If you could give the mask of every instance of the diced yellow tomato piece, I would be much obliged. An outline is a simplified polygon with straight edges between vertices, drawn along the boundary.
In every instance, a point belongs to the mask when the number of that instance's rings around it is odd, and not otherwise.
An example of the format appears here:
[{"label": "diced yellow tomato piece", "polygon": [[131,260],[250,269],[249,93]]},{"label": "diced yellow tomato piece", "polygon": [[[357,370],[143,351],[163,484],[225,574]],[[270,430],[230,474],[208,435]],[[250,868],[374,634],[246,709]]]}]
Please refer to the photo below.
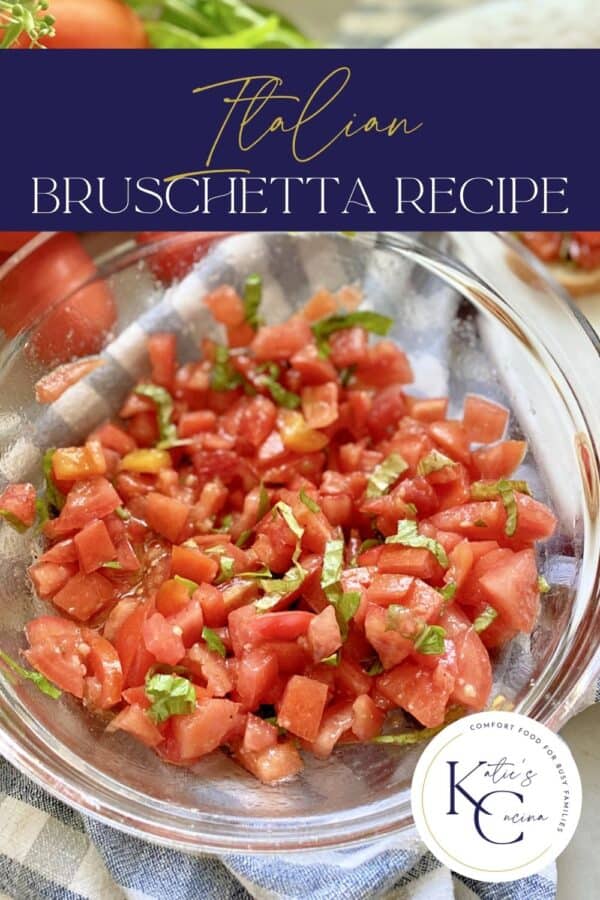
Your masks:
[{"label": "diced yellow tomato piece", "polygon": [[168,451],[154,448],[149,449],[141,449],[130,452],[121,460],[120,467],[123,470],[144,474],[156,474],[162,470],[171,466],[171,458]]},{"label": "diced yellow tomato piece", "polygon": [[278,425],[282,441],[287,448],[296,452],[303,453],[315,452],[326,446],[329,440],[326,435],[308,426],[302,413],[290,410],[281,410]]},{"label": "diced yellow tomato piece", "polygon": [[106,461],[101,444],[97,441],[90,441],[82,447],[65,448],[56,450],[52,459],[54,477],[59,481],[68,482],[106,474],[107,467]]}]

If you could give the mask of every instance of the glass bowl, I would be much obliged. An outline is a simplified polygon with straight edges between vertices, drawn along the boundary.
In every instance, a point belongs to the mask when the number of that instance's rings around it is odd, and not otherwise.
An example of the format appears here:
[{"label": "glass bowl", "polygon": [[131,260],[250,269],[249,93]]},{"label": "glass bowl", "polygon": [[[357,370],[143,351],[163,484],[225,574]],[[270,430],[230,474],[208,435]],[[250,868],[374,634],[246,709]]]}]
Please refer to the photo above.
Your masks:
[{"label": "glass bowl", "polygon": [[[527,437],[531,448],[518,476],[527,478],[537,496],[550,502],[560,520],[556,535],[540,550],[540,568],[552,586],[533,636],[514,640],[495,660],[495,691],[520,711],[558,730],[576,707],[599,668],[600,608],[598,604],[598,451],[600,420],[595,390],[600,378],[598,342],[576,311],[516,243],[492,234],[425,236],[421,243],[401,235],[253,234],[230,235],[203,252],[178,281],[167,261],[189,251],[189,237],[172,236],[140,248],[121,237],[98,263],[98,273],[77,284],[26,331],[13,336],[0,349],[0,488],[8,481],[32,480],[41,488],[40,461],[43,449],[81,439],[89,430],[117,410],[129,389],[146,370],[145,335],[156,330],[176,330],[181,360],[195,356],[200,337],[220,334],[200,299],[209,288],[225,281],[240,286],[246,275],[257,271],[264,280],[264,313],[269,322],[285,319],[319,287],[335,290],[350,283],[364,293],[364,305],[395,317],[392,335],[409,353],[415,372],[414,394],[451,395],[451,415],[459,415],[465,391],[481,392],[511,407],[510,435]],[[225,756],[217,753],[187,770],[166,765],[123,733],[105,734],[103,721],[86,714],[68,695],[55,702],[37,691],[33,685],[0,678],[0,753],[44,788],[82,811],[127,832],[179,849],[202,852],[287,852],[349,846],[411,829],[410,780],[420,750],[368,744],[340,748],[326,763],[310,758],[300,779],[265,788]],[[116,318],[105,335],[60,316],[61,348],[100,349],[105,363],[48,407],[36,404],[32,385],[49,367],[48,319],[87,296],[89,317],[99,294],[114,304]],[[24,644],[23,625],[45,607],[30,592],[26,571],[37,548],[31,533],[20,536],[4,525],[0,529],[0,648],[15,657]],[[0,308],[11,301],[6,292],[7,278],[45,245],[45,240],[0,271]],[[32,300],[28,278],[23,279],[23,307]],[[81,326],[89,340],[81,342]]]}]

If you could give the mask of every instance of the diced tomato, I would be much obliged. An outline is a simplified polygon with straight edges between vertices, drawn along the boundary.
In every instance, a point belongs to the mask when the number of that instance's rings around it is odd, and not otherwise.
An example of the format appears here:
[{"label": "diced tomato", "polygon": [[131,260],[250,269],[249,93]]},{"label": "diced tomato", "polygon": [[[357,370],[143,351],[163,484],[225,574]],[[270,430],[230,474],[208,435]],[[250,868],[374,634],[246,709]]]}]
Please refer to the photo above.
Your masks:
[{"label": "diced tomato", "polygon": [[142,706],[135,704],[127,706],[113,718],[106,729],[109,733],[118,730],[126,731],[148,747],[155,748],[163,742],[164,738],[161,732],[151,720]]},{"label": "diced tomato", "polygon": [[143,684],[147,670],[156,662],[154,656],[146,649],[142,636],[142,629],[150,609],[144,605],[138,605],[125,619],[120,626],[116,635],[115,644],[121,663],[124,679],[124,687],[134,687]]},{"label": "diced tomato", "polygon": [[174,383],[177,361],[177,345],[175,333],[155,333],[148,338],[148,350],[151,366],[151,377],[153,382],[171,391]]},{"label": "diced tomato", "polygon": [[289,359],[296,353],[307,345],[313,342],[313,335],[305,319],[297,316],[282,324],[270,326],[262,326],[258,331],[251,345],[255,358],[259,361],[284,360]]},{"label": "diced tomato", "polygon": [[412,397],[405,394],[405,400],[407,411],[411,417],[421,422],[427,423],[431,423],[445,419],[447,413],[448,403],[448,398],[431,398],[425,399]]},{"label": "diced tomato", "polygon": [[367,597],[368,601],[386,607],[394,603],[398,604],[402,604],[413,586],[414,580],[412,576],[388,574],[376,574],[367,589]]},{"label": "diced tomato", "polygon": [[273,655],[277,659],[279,672],[283,675],[298,674],[302,673],[310,663],[311,657],[307,649],[301,645],[300,641],[271,641],[261,644],[263,650]]},{"label": "diced tomato", "polygon": [[146,496],[144,509],[147,522],[152,529],[172,543],[176,543],[183,530],[189,516],[190,506],[176,499],[166,497],[159,493],[151,492]]},{"label": "diced tomato", "polygon": [[287,449],[299,453],[310,453],[320,450],[330,442],[325,434],[310,427],[301,413],[291,410],[282,410],[279,415],[279,429],[282,442]]},{"label": "diced tomato", "polygon": [[452,458],[468,465],[470,461],[470,451],[469,449],[470,437],[463,423],[455,420],[445,420],[431,423],[429,427],[429,431],[430,435],[443,452]]},{"label": "diced tomato", "polygon": [[328,708],[325,712],[316,738],[310,745],[311,752],[319,759],[327,759],[331,754],[336,744],[347,730],[351,727],[353,720],[353,704],[349,701],[341,701]]},{"label": "diced tomato", "polygon": [[336,421],[338,417],[338,387],[336,382],[332,381],[323,384],[303,387],[301,395],[302,403],[302,411],[308,428],[324,428]]},{"label": "diced tomato", "polygon": [[439,580],[443,574],[443,570],[434,555],[428,549],[405,547],[398,544],[384,544],[378,557],[378,565],[381,572],[385,573],[411,575],[426,580]]},{"label": "diced tomato", "polygon": [[443,723],[447,704],[454,687],[455,679],[452,674],[439,665],[434,669],[424,669],[409,659],[377,678],[377,689],[397,705],[408,712],[426,727],[434,727]]},{"label": "diced tomato", "polygon": [[375,703],[368,694],[364,694],[357,697],[352,706],[352,723],[351,727],[353,732],[360,741],[369,741],[378,736],[381,732],[385,716],[385,714]]},{"label": "diced tomato", "polygon": [[92,618],[95,614],[107,607],[114,599],[114,591],[111,582],[97,571],[90,574],[80,573],[71,578],[65,585],[52,599],[53,604],[79,621],[85,622]]},{"label": "diced tomato", "polygon": [[215,320],[220,323],[229,326],[236,326],[240,325],[244,322],[245,314],[245,310],[243,301],[233,287],[229,285],[221,285],[205,296],[203,301],[205,306],[209,308]]},{"label": "diced tomato", "polygon": [[171,614],[168,618],[168,621],[175,633],[180,633],[181,639],[186,648],[190,646],[201,639],[204,625],[204,614],[202,604],[200,599],[194,596],[183,609]]},{"label": "diced tomato", "polygon": [[404,394],[401,385],[395,384],[390,384],[375,395],[367,417],[367,426],[374,440],[379,441],[392,436],[396,430],[398,424],[406,409]]},{"label": "diced tomato", "polygon": [[[437,513],[431,518],[431,522],[439,529],[458,533],[472,540],[494,539],[501,542],[506,540],[505,532],[506,512],[500,500],[469,503]],[[516,493],[515,497],[518,511],[518,519],[515,538],[520,541],[533,541],[547,538],[553,534],[556,526],[556,517],[545,505],[528,496]]]},{"label": "diced tomato", "polygon": [[371,679],[357,663],[343,654],[338,666],[334,670],[334,674],[336,686],[342,693],[352,697],[357,696],[362,693],[368,693],[371,686]]},{"label": "diced tomato", "polygon": [[98,710],[106,710],[120,702],[123,685],[123,675],[119,656],[114,646],[108,640],[85,627],[82,631],[83,642],[90,648],[85,657],[88,673],[85,684],[84,697],[89,705]]},{"label": "diced tomato", "polygon": [[315,345],[311,343],[294,354],[290,361],[293,369],[299,373],[304,385],[319,385],[336,380],[337,373],[331,361],[320,356]]},{"label": "diced tomato", "polygon": [[215,559],[199,551],[186,546],[176,546],[172,547],[171,568],[171,574],[180,576],[191,580],[199,584],[205,582],[211,583],[217,574],[219,567]]},{"label": "diced tomato", "polygon": [[189,650],[184,662],[188,662],[194,671],[199,668],[199,673],[206,681],[207,690],[213,697],[224,697],[233,690],[234,683],[225,661],[222,657],[208,649],[203,643],[197,643]]},{"label": "diced tomato", "polygon": [[373,603],[368,604],[365,620],[365,633],[369,642],[379,656],[384,669],[391,669],[408,657],[413,648],[414,630],[414,621],[412,615],[409,615],[410,622],[408,626],[409,630],[406,634],[389,627],[388,613],[386,609]]},{"label": "diced tomato", "polygon": [[453,641],[456,654],[456,678],[450,699],[459,705],[478,710],[485,709],[492,690],[492,671],[488,653],[479,636],[473,629],[468,619],[454,604],[445,610],[440,617],[439,623],[445,629],[446,637]]},{"label": "diced tomato", "polygon": [[210,410],[199,410],[185,413],[180,417],[178,425],[178,433],[180,438],[185,439],[201,433],[214,431],[215,429],[217,418],[216,414]]},{"label": "diced tomato", "polygon": [[144,621],[142,628],[143,639],[146,648],[158,662],[170,665],[177,665],[185,654],[185,647],[180,633],[178,633],[176,627],[160,613],[155,613]]},{"label": "diced tomato", "polygon": [[75,536],[74,541],[82,571],[88,574],[94,572],[110,561],[115,561],[117,552],[106,526],[103,521],[97,519],[90,522]]},{"label": "diced tomato", "polygon": [[53,473],[56,480],[69,482],[104,475],[106,471],[106,463],[100,443],[95,441],[90,441],[83,447],[77,447],[55,450],[52,459]]},{"label": "diced tomato", "polygon": [[313,679],[298,675],[293,675],[288,682],[278,712],[278,724],[301,739],[311,742],[316,740],[327,699],[328,692],[327,686]]},{"label": "diced tomato", "polygon": [[182,583],[174,579],[169,579],[162,584],[158,591],[155,602],[157,611],[166,617],[175,614],[186,607],[190,601],[190,595],[187,587]]},{"label": "diced tomato", "polygon": [[242,747],[245,752],[250,753],[260,753],[265,750],[276,745],[278,740],[278,731],[275,726],[254,715],[249,714],[247,718]]},{"label": "diced tomato", "polygon": [[362,364],[366,360],[368,345],[368,339],[366,331],[360,327],[350,327],[331,334],[330,343],[330,359],[338,369],[342,369]]},{"label": "diced tomato", "polygon": [[82,642],[81,628],[69,620],[57,617],[44,616],[29,622],[25,629],[30,648],[24,655],[30,664],[61,689],[81,699],[84,691],[84,679],[86,668],[82,661],[79,648]]},{"label": "diced tomato", "polygon": [[211,585],[205,584],[200,586],[199,590],[194,593],[194,599],[199,599],[202,607],[205,622],[208,627],[212,628],[224,626],[227,622],[228,612],[226,609],[224,600],[223,593]]},{"label": "diced tomato", "polygon": [[502,614],[504,621],[510,626],[527,633],[533,630],[539,611],[539,597],[538,576],[534,550],[525,549],[501,560],[479,579],[481,589],[492,607]]},{"label": "diced tomato", "polygon": [[128,433],[121,428],[111,423],[106,423],[91,433],[90,440],[96,440],[104,447],[114,451],[122,457],[136,449],[136,442]]},{"label": "diced tomato", "polygon": [[74,541],[71,537],[55,544],[40,557],[39,562],[43,563],[47,562],[56,563],[60,565],[77,562],[78,558],[77,551]]},{"label": "diced tomato", "polygon": [[102,477],[96,477],[77,482],[69,492],[64,506],[58,518],[50,522],[53,537],[60,537],[83,528],[89,522],[95,519],[102,519],[111,513],[121,505],[121,498],[108,481]]},{"label": "diced tomato", "polygon": [[329,605],[310,621],[307,634],[308,642],[314,661],[318,662],[330,656],[338,650],[342,643],[342,638],[334,607]]},{"label": "diced tomato", "polygon": [[36,517],[36,495],[35,488],[30,484],[14,484],[6,487],[0,496],[0,515],[12,517],[21,525],[26,528],[34,524]]},{"label": "diced tomato", "polygon": [[250,640],[256,643],[264,641],[281,640],[294,640],[299,636],[307,633],[310,623],[314,617],[312,613],[298,610],[283,612],[267,613],[256,616],[249,624]]},{"label": "diced tomato", "polygon": [[130,541],[125,535],[117,542],[117,561],[121,568],[126,572],[137,572],[140,568],[140,562]]},{"label": "diced tomato", "polygon": [[472,453],[472,465],[476,473],[477,478],[482,479],[496,480],[510,477],[523,461],[527,451],[527,445],[526,441],[507,440],[493,446],[479,448]]},{"label": "diced tomato", "polygon": [[303,769],[303,764],[297,749],[292,742],[288,741],[277,744],[257,753],[246,751],[242,746],[237,750],[236,757],[242,766],[252,773],[260,782],[267,784],[274,784],[297,775]]},{"label": "diced tomato", "polygon": [[219,747],[230,729],[239,708],[238,704],[224,699],[210,699],[199,702],[194,712],[188,715],[177,715],[172,717],[172,732],[179,756],[183,761],[198,758],[211,752]]},{"label": "diced tomato", "polygon": [[470,441],[481,443],[489,443],[502,439],[508,423],[509,413],[505,407],[478,395],[469,394],[465,397],[463,411],[463,424]]},{"label": "diced tomato", "polygon": [[60,563],[44,562],[40,561],[29,568],[28,572],[33,584],[35,591],[40,598],[44,600],[50,599],[58,593],[78,571],[78,565],[71,563]]},{"label": "diced tomato", "polygon": [[263,699],[273,681],[278,675],[278,665],[277,658],[274,654],[263,648],[253,648],[243,653],[239,661],[236,686],[237,692],[244,707],[249,710],[256,709]]}]

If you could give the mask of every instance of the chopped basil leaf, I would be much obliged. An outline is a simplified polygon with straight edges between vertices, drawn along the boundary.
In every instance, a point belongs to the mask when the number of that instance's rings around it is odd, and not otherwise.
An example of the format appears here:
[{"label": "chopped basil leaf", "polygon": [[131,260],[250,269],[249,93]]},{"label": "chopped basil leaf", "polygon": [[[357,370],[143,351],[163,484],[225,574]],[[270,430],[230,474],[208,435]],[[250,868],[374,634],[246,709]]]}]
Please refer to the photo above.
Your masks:
[{"label": "chopped basil leaf", "polygon": [[399,453],[391,453],[388,457],[373,470],[369,475],[367,484],[366,495],[368,499],[379,497],[385,494],[389,489],[408,468],[408,465]]},{"label": "chopped basil leaf", "polygon": [[339,584],[342,575],[344,550],[344,540],[330,540],[326,542],[324,553],[321,580],[321,586],[325,593],[331,588]]},{"label": "chopped basil leaf", "polygon": [[316,502],[301,488],[300,495],[300,499],[308,509],[312,512],[316,514],[320,512],[320,508]]},{"label": "chopped basil leaf", "polygon": [[414,642],[414,647],[417,652],[428,655],[437,655],[445,653],[445,628],[435,625],[426,625],[423,629]]},{"label": "chopped basil leaf", "polygon": [[205,626],[202,631],[202,638],[206,643],[209,649],[214,652],[225,658],[226,656],[226,649],[224,643],[215,631]]},{"label": "chopped basil leaf", "polygon": [[455,582],[450,582],[443,587],[438,590],[446,604],[452,601],[455,595],[457,590],[457,586]]},{"label": "chopped basil leaf", "polygon": [[245,315],[245,321],[255,330],[263,323],[258,314],[258,312],[262,299],[262,278],[257,274],[252,274],[246,278],[244,286],[243,298]]},{"label": "chopped basil leaf", "polygon": [[61,696],[62,692],[44,676],[39,672],[32,670],[25,669],[4,652],[0,650],[0,660],[10,669],[21,677],[34,683],[39,690],[53,699],[57,699]]},{"label": "chopped basil leaf", "polygon": [[115,570],[122,570],[123,566],[117,561],[111,561],[104,564],[103,564],[102,568],[105,568]]},{"label": "chopped basil leaf", "polygon": [[320,661],[322,664],[330,666],[335,667],[339,666],[340,660],[340,655],[338,650],[336,652]]},{"label": "chopped basil leaf", "polygon": [[58,516],[64,505],[65,501],[65,497],[58,489],[54,481],[52,461],[56,449],[50,448],[44,454],[42,461],[42,466],[45,482],[45,497],[36,499],[36,508],[40,524],[41,526],[50,519]]},{"label": "chopped basil leaf", "polygon": [[336,608],[336,611],[344,624],[347,625],[357,612],[361,601],[361,593],[357,591],[351,591],[349,592],[342,592],[340,597],[334,600],[330,598]]},{"label": "chopped basil leaf", "polygon": [[21,534],[25,533],[30,528],[12,512],[4,508],[0,508],[0,517],[4,519],[11,527]]},{"label": "chopped basil leaf", "polygon": [[284,595],[280,593],[277,593],[272,596],[265,596],[256,601],[254,605],[257,612],[262,613],[267,612],[276,607]]},{"label": "chopped basil leaf", "polygon": [[300,541],[304,533],[304,529],[298,522],[291,507],[283,501],[279,501],[273,508],[273,512],[278,511],[298,541]]},{"label": "chopped basil leaf", "polygon": [[281,579],[261,579],[261,586],[267,596],[260,599],[255,602],[255,606],[258,611],[263,612],[276,606],[281,598],[298,589],[301,585],[306,577],[307,573],[300,565],[296,564],[293,568],[289,569]]},{"label": "chopped basil leaf", "polygon": [[538,590],[541,594],[545,594],[551,591],[551,586],[543,575],[538,576]]},{"label": "chopped basil leaf", "polygon": [[473,622],[473,628],[475,632],[479,633],[485,630],[498,616],[498,612],[491,606],[487,606],[484,610]]},{"label": "chopped basil leaf", "polygon": [[259,521],[269,512],[270,506],[270,500],[269,495],[262,481],[260,484],[259,505],[257,515],[257,521]]},{"label": "chopped basil leaf", "polygon": [[124,507],[120,506],[115,510],[115,514],[123,521],[128,521],[131,517],[131,513]]},{"label": "chopped basil leaf", "polygon": [[344,556],[344,540],[327,540],[324,553],[321,580],[321,586],[329,601],[334,607],[343,639],[347,636],[349,622],[355,615],[361,600],[361,594],[355,591],[349,592],[344,592],[341,584]]},{"label": "chopped basil leaf", "polygon": [[371,676],[375,676],[383,673],[384,669],[382,663],[378,657],[373,663],[367,671],[367,674]]},{"label": "chopped basil leaf", "polygon": [[220,572],[219,577],[216,583],[222,583],[231,580],[234,576],[234,571],[235,561],[233,558],[223,554],[219,559]]},{"label": "chopped basil leaf", "polygon": [[174,579],[175,581],[183,585],[188,591],[191,596],[199,587],[198,583],[191,580],[175,574]]},{"label": "chopped basil leaf", "polygon": [[287,390],[273,377],[263,374],[260,378],[260,383],[266,387],[269,391],[273,400],[280,406],[289,409],[297,409],[301,404],[301,400],[300,396]]},{"label": "chopped basil leaf", "polygon": [[496,499],[500,494],[501,490],[510,490],[529,495],[531,495],[531,491],[527,482],[523,480],[513,480],[501,479],[495,482],[478,481],[471,484],[471,497],[475,500],[485,500]]},{"label": "chopped basil leaf", "polygon": [[506,513],[505,534],[510,537],[515,534],[518,523],[518,508],[515,496],[515,492],[531,495],[527,481],[502,479],[496,482],[490,483],[479,481],[471,485],[471,495],[473,499],[478,500],[494,499],[499,496],[504,506]]},{"label": "chopped basil leaf", "polygon": [[327,356],[329,352],[328,337],[335,332],[355,326],[359,326],[372,333],[382,336],[386,336],[393,324],[393,319],[372,311],[364,310],[359,310],[346,314],[334,314],[313,324],[311,327],[321,354]]},{"label": "chopped basil leaf", "polygon": [[269,579],[273,578],[272,573],[268,567],[264,566],[258,570],[243,572],[238,575],[239,578],[254,579],[261,579],[265,578]]},{"label": "chopped basil leaf", "polygon": [[211,376],[211,386],[213,390],[221,392],[233,390],[242,385],[242,377],[233,366],[230,360],[228,348],[222,345],[217,345],[215,351],[215,362],[214,360]]},{"label": "chopped basil leaf", "polygon": [[[408,640],[412,640],[415,638],[414,629],[414,620],[409,608],[399,604],[391,604],[387,609],[386,626],[385,631],[396,631]],[[408,626],[408,630],[403,631],[402,626],[405,621]]]},{"label": "chopped basil leaf", "polygon": [[434,449],[420,460],[417,467],[417,475],[424,476],[428,475],[433,472],[439,471],[447,467],[453,467],[457,465],[456,462],[442,453]]},{"label": "chopped basil leaf", "polygon": [[252,534],[252,530],[248,529],[243,531],[238,538],[234,544],[238,547],[243,548],[246,543]]},{"label": "chopped basil leaf", "polygon": [[192,713],[196,705],[196,692],[193,684],[187,679],[177,675],[167,674],[156,674],[148,678],[145,685],[145,692],[147,697],[152,700],[152,704],[148,710],[149,717],[157,724],[164,722],[172,715],[183,715]]},{"label": "chopped basil leaf", "polygon": [[486,522],[485,521],[481,519],[477,519],[473,524],[474,527],[484,528],[488,527]]},{"label": "chopped basil leaf", "polygon": [[407,519],[398,521],[397,534],[390,537],[386,538],[386,543],[398,543],[402,545],[414,548],[421,548],[426,549],[433,554],[439,563],[444,568],[448,568],[449,564],[448,557],[445,550],[441,544],[433,539],[419,534],[417,528],[417,523]]},{"label": "chopped basil leaf", "polygon": [[159,431],[159,442],[157,446],[161,449],[167,449],[177,441],[177,430],[175,425],[171,421],[173,413],[173,400],[169,392],[163,387],[152,384],[141,384],[136,387],[134,391],[138,395],[147,397],[155,403],[157,415],[157,419]]}]

